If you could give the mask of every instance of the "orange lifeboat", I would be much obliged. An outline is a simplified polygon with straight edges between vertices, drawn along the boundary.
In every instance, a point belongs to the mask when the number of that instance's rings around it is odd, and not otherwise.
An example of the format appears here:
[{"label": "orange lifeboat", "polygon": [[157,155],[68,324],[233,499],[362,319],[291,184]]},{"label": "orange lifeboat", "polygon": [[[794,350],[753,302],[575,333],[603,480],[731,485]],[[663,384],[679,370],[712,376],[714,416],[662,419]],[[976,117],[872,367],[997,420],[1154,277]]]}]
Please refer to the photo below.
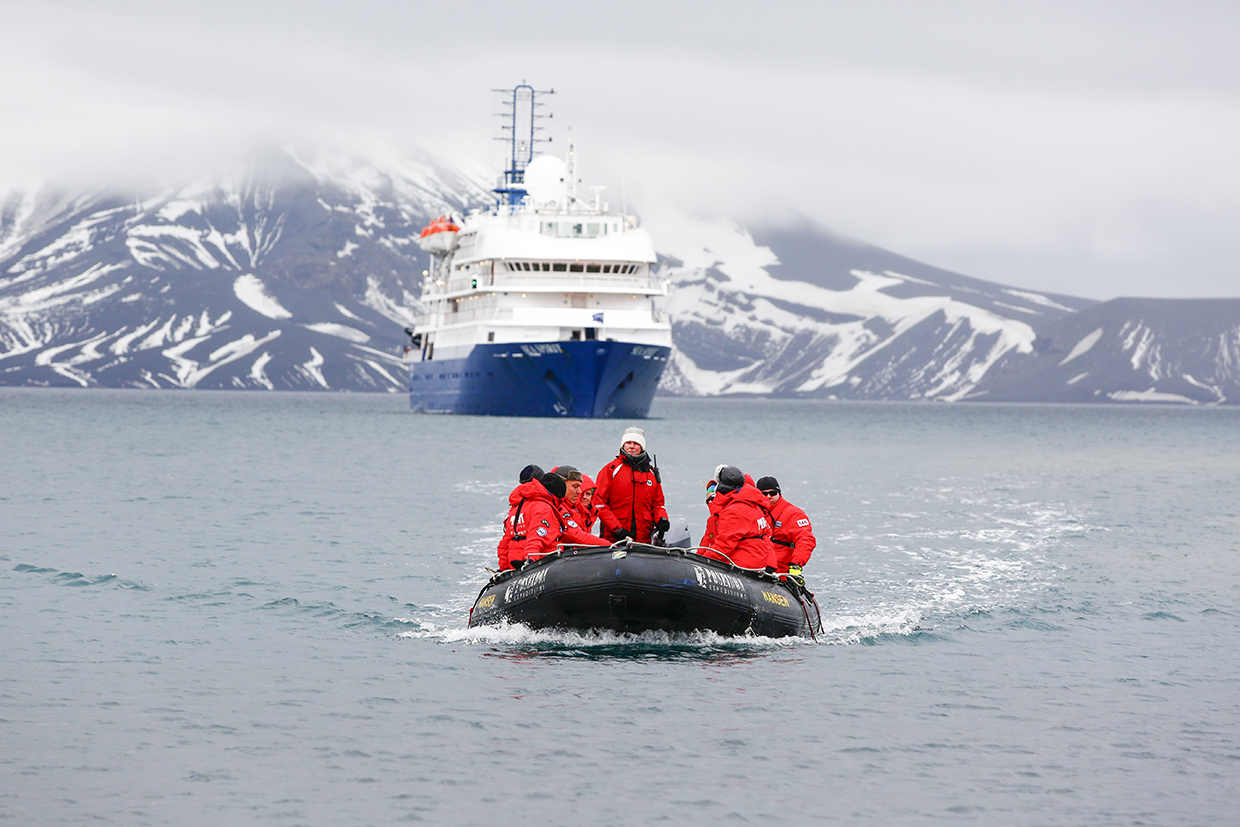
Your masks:
[{"label": "orange lifeboat", "polygon": [[437,218],[423,229],[417,242],[419,246],[423,251],[433,255],[444,255],[456,249],[460,228],[452,220],[450,216],[445,215]]}]

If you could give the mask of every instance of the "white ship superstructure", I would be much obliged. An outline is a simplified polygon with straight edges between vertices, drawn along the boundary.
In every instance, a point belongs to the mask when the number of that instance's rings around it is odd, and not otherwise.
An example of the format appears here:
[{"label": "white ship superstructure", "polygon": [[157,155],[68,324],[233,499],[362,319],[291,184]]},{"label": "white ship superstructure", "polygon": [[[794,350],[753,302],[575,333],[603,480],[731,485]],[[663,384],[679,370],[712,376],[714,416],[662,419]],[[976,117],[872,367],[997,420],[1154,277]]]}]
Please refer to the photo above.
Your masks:
[{"label": "white ship superstructure", "polygon": [[[442,218],[423,232],[422,246],[437,256],[424,278],[422,300],[428,311],[417,321],[410,387],[414,409],[526,415],[645,416],[670,348],[672,331],[659,303],[668,292],[668,280],[659,274],[653,242],[634,216],[609,210],[597,191],[590,203],[577,198],[575,153],[570,143],[566,159],[545,155],[524,160],[514,145],[514,157],[495,206],[457,219]],[[515,113],[519,95],[526,86],[513,90]]]}]

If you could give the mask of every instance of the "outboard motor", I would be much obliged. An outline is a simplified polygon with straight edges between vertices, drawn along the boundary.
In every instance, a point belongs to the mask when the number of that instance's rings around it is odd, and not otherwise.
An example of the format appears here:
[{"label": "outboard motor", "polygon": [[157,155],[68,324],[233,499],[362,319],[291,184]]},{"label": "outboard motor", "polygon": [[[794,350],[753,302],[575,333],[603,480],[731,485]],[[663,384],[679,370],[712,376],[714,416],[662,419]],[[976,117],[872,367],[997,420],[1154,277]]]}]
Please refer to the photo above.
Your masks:
[{"label": "outboard motor", "polygon": [[670,518],[670,529],[664,534],[663,543],[664,547],[674,547],[686,549],[693,547],[691,535],[686,518],[679,516]]}]

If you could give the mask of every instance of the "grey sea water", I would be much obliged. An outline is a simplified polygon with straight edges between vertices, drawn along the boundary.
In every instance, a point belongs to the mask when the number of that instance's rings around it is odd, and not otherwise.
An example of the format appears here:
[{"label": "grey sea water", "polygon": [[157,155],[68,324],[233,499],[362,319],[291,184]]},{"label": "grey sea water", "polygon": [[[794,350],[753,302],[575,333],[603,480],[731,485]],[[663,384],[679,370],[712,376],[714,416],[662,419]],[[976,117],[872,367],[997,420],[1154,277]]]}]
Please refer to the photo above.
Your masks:
[{"label": "grey sea water", "polygon": [[515,824],[1234,825],[1240,769],[1240,410],[658,400],[646,432],[664,473],[669,509],[703,528],[702,483],[720,461],[780,478],[787,497],[810,512],[821,544],[806,572],[823,608],[828,632],[820,642],[595,636],[463,628],[492,558],[507,495],[522,464],[574,463],[591,473],[613,456],[624,423],[410,415],[400,397],[305,394],[0,390],[0,820],[14,824],[218,825]]}]

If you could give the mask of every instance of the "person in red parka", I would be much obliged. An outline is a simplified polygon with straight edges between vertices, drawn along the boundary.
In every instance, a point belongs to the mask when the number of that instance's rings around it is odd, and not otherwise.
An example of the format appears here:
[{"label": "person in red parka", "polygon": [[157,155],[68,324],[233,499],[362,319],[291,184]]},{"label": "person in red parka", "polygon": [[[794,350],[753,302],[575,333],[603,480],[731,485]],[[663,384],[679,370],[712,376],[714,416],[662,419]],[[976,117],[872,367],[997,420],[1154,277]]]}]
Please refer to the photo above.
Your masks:
[{"label": "person in red parka", "polygon": [[521,568],[524,564],[556,551],[559,544],[565,542],[593,545],[609,545],[606,541],[572,528],[565,537],[565,527],[561,521],[562,498],[567,491],[563,478],[553,473],[546,473],[531,485],[530,493],[521,505],[515,521],[514,535],[509,545],[510,564],[514,568]]},{"label": "person in red parka", "polygon": [[714,499],[709,502],[710,513],[705,534],[699,544],[698,554],[720,560],[730,561],[740,567],[752,569],[774,568],[777,562],[774,547],[771,541],[773,522],[766,505],[767,498],[758,491],[751,478],[733,466],[725,466],[717,472],[718,480]]},{"label": "person in red parka", "polygon": [[623,432],[619,455],[599,471],[593,502],[597,516],[602,523],[600,534],[606,539],[613,541],[629,538],[642,543],[650,543],[654,531],[665,532],[671,527],[664,505],[664,496],[658,472],[647,452],[645,435],[643,429],[632,427]]},{"label": "person in red parka", "polygon": [[514,518],[521,503],[533,489],[524,488],[543,474],[542,470],[539,466],[532,464],[522,469],[519,475],[519,484],[509,495],[509,509],[503,524],[503,534],[497,548],[498,566],[500,571],[510,570],[512,566],[509,561],[509,549],[514,533]]},{"label": "person in red parka", "polygon": [[582,474],[582,486],[576,506],[580,519],[581,526],[587,531],[592,531],[594,523],[597,519],[595,509],[592,502],[595,491],[595,483],[588,475]]},{"label": "person in red parka", "polygon": [[803,584],[802,567],[807,564],[816,546],[816,542],[811,523],[805,512],[782,497],[781,488],[776,478],[767,476],[758,480],[756,487],[769,501],[768,508],[774,522],[772,539],[777,557],[777,573],[789,575]]},{"label": "person in red parka", "polygon": [[589,523],[585,522],[577,505],[580,498],[585,476],[573,466],[561,465],[551,471],[565,480],[566,493],[560,501],[558,508],[562,529],[560,542],[571,544],[598,545],[607,543],[589,533]]}]

